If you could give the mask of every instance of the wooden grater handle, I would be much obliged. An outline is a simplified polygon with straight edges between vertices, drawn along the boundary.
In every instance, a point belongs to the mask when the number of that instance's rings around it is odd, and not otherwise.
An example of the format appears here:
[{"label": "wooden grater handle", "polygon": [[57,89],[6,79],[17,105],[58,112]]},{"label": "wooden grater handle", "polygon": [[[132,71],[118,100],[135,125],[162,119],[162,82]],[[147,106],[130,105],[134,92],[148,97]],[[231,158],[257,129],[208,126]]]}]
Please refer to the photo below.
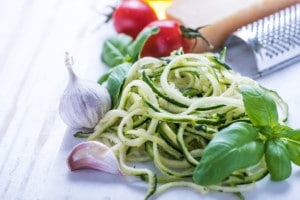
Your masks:
[{"label": "wooden grater handle", "polygon": [[[218,49],[223,46],[225,40],[235,31],[239,28],[243,26],[251,23],[276,12],[283,9],[296,4],[300,2],[300,0],[263,0],[259,3],[255,3],[251,6],[243,9],[229,16],[215,22],[205,27],[200,30],[206,39],[212,44],[214,48],[210,49],[206,43],[200,38],[197,39],[197,42],[193,52],[198,53],[209,51],[213,51]],[[194,40],[191,40],[191,46],[193,46],[195,42]],[[183,25],[186,22],[182,21]]]}]

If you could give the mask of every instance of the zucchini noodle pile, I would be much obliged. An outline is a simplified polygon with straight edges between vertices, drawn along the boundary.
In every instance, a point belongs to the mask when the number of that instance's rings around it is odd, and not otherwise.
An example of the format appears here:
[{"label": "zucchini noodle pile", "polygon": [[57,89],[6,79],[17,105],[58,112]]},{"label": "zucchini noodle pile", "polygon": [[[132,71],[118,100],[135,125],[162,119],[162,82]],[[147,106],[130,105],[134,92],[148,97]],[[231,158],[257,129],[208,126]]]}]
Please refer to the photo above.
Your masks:
[{"label": "zucchini noodle pile", "polygon": [[[139,176],[149,183],[146,199],[169,188],[178,186],[189,187],[204,193],[213,190],[227,192],[239,192],[250,189],[254,184],[245,184],[241,186],[233,186],[229,183],[206,187],[194,184],[192,178],[194,170],[199,161],[206,146],[218,131],[236,121],[249,121],[244,108],[242,96],[238,88],[242,83],[260,87],[258,83],[250,78],[244,77],[233,71],[222,61],[222,57],[218,54],[207,53],[205,54],[191,54],[173,55],[167,58],[161,59],[146,57],[139,60],[132,66],[124,83],[119,103],[115,109],[110,110],[98,124],[88,140],[98,140],[110,147],[118,157],[121,169],[127,175]],[[272,97],[280,105],[280,97],[272,92]],[[143,167],[137,167],[135,163],[148,163]],[[149,161],[155,165],[149,168]],[[244,171],[239,175],[243,176]]]}]

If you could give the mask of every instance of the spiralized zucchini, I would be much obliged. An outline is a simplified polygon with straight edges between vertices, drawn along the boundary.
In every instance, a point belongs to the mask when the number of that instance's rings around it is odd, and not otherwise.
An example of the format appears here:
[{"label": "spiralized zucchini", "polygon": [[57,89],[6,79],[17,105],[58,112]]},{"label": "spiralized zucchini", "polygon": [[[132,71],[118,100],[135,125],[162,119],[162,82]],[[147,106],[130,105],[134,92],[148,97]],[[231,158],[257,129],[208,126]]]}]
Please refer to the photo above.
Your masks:
[{"label": "spiralized zucchini", "polygon": [[[121,168],[125,174],[138,176],[149,182],[149,188],[146,195],[146,199],[155,193],[159,193],[169,188],[179,186],[190,187],[205,194],[209,190],[214,190],[226,192],[240,192],[252,186],[253,179],[243,182],[236,178],[243,176],[248,172],[244,170],[235,174],[229,180],[217,186],[204,187],[194,184],[191,177],[205,147],[219,130],[236,121],[249,121],[245,112],[242,96],[238,88],[239,84],[247,84],[260,87],[256,81],[240,75],[229,69],[218,54],[208,53],[204,54],[191,54],[173,55],[164,59],[159,59],[148,57],[138,60],[132,67],[124,83],[119,103],[116,108],[108,112],[95,128],[95,132],[87,139],[92,140],[98,140],[112,148],[119,160]],[[272,98],[284,108],[282,119],[286,119],[286,106],[276,93],[272,93]],[[155,167],[149,170],[146,166],[139,168],[134,166],[134,163],[146,163],[153,162]],[[265,175],[265,171],[252,175],[256,179]],[[235,182],[241,184],[247,184],[242,187],[232,186]],[[160,187],[156,188],[158,182]]]}]

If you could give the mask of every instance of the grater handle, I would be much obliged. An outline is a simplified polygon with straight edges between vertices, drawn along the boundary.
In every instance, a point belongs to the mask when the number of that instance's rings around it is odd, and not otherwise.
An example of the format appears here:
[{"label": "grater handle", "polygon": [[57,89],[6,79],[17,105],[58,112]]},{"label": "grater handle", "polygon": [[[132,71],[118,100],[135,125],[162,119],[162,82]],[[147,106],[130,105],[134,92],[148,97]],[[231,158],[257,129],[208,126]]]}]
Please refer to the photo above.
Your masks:
[{"label": "grater handle", "polygon": [[[200,31],[207,40],[213,45],[214,49],[210,49],[207,45],[201,38],[197,38],[197,41],[191,41],[196,44],[193,50],[194,53],[208,51],[217,50],[222,47],[225,41],[230,35],[241,27],[248,24],[258,20],[264,17],[272,14],[278,11],[296,4],[300,2],[300,0],[265,0],[261,3],[257,3],[250,7],[242,10],[237,13],[215,23],[207,26],[201,29]],[[255,11],[255,14],[252,12]]]}]

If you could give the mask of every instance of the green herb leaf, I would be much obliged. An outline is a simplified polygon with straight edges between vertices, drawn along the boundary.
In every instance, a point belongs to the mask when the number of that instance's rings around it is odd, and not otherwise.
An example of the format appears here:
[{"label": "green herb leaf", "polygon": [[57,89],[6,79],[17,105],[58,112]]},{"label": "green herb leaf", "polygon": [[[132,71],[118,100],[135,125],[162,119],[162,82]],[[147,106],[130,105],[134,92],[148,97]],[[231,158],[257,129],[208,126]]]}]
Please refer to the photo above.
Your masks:
[{"label": "green herb leaf", "polygon": [[267,166],[268,169],[272,180],[277,181],[281,181],[287,178],[291,175],[291,162],[289,157],[289,153],[283,141],[279,139],[270,139],[266,141],[265,148],[265,158]]},{"label": "green herb leaf", "polygon": [[262,89],[248,85],[242,85],[241,87],[240,85],[240,90],[243,96],[243,99],[246,112],[248,115],[251,121],[254,126],[270,126],[271,128],[277,125],[278,123],[278,115],[277,108],[276,104],[272,98],[265,93]]},{"label": "green herb leaf", "polygon": [[290,141],[285,141],[285,144],[288,151],[290,160],[295,164],[299,166],[300,166],[300,145],[297,143]]},{"label": "green herb leaf", "polygon": [[259,128],[259,132],[266,136],[268,137],[266,138],[278,138],[285,137],[285,134],[282,134],[288,131],[289,131],[293,130],[289,127],[285,125],[284,125],[278,123],[277,125],[271,128],[270,126],[263,126],[265,127],[260,126]]},{"label": "green herb leaf", "polygon": [[300,130],[294,130],[290,129],[292,130],[287,130],[282,132],[279,136],[282,141],[284,142],[286,147],[289,154],[289,157],[293,163],[300,166]]},{"label": "green herb leaf", "polygon": [[158,33],[159,32],[159,28],[157,27],[146,27],[146,28],[141,31],[141,32],[137,37],[135,41],[133,41],[128,48],[128,54],[135,60],[137,60],[138,59],[141,52],[145,44],[149,37],[153,35]]},{"label": "green herb leaf", "polygon": [[293,140],[295,142],[300,144],[300,129],[296,130],[294,130],[290,129],[290,130],[283,131],[280,135],[281,138],[288,138],[289,140]]},{"label": "green herb leaf", "polygon": [[139,59],[140,53],[145,43],[150,36],[157,33],[159,30],[156,26],[151,28],[145,28],[137,37],[133,42],[131,37],[124,34],[118,34],[110,38],[104,42],[103,48],[101,56],[102,61],[107,65],[111,67],[115,67],[110,70],[104,74],[98,79],[98,83],[102,84],[107,81],[107,89],[111,96],[113,103],[114,108],[118,103],[122,86],[125,79],[130,68],[135,61]]},{"label": "green herb leaf", "polygon": [[193,177],[195,183],[202,185],[206,185],[217,184],[221,182],[233,172],[239,169],[243,169],[249,167],[258,163],[261,159],[263,155],[264,150],[264,146],[263,141],[259,139],[258,131],[254,127],[249,124],[245,122],[237,122],[220,131],[212,140],[205,149],[202,157],[199,163],[194,172]]},{"label": "green herb leaf", "polygon": [[132,43],[132,39],[131,37],[124,34],[118,34],[114,36],[105,41],[103,45],[103,49],[102,51],[101,58],[104,63],[110,67],[114,67],[126,61],[128,55],[128,51],[127,47]]},{"label": "green herb leaf", "polygon": [[109,76],[107,80],[107,89],[111,96],[113,104],[113,108],[114,107],[118,104],[119,98],[121,94],[120,93],[123,83],[126,77],[128,72],[131,67],[131,63],[123,63],[114,68],[113,69]]},{"label": "green herb leaf", "polygon": [[97,82],[100,84],[103,84],[106,80],[107,82],[107,80],[112,72],[113,70],[113,68],[112,68],[105,73],[100,76]]},{"label": "green herb leaf", "polygon": [[268,96],[272,97],[274,99],[281,109],[281,119],[283,122],[287,121],[288,117],[288,109],[289,111],[288,105],[280,96],[276,91],[265,88],[261,86],[260,86]]},{"label": "green herb leaf", "polygon": [[158,33],[159,29],[156,27],[152,27],[150,28],[146,28],[142,30],[134,41],[132,39],[130,36],[123,34],[118,34],[110,38],[104,42],[101,56],[101,60],[107,65],[110,67],[114,67],[125,62],[128,62],[133,63],[138,59],[143,47],[145,43],[151,35]]}]

